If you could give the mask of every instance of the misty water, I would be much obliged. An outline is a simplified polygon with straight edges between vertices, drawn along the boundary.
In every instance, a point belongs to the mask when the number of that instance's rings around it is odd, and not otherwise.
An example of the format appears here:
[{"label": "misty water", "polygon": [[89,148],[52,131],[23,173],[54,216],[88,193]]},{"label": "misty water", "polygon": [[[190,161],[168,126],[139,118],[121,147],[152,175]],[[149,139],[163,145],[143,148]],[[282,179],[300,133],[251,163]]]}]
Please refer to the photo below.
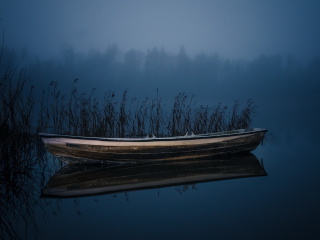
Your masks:
[{"label": "misty water", "polygon": [[[252,127],[267,128],[269,132],[264,144],[259,146],[253,153],[265,170],[268,175],[262,176],[206,182],[122,192],[83,197],[59,198],[42,198],[41,194],[48,181],[62,166],[58,159],[47,152],[39,164],[31,167],[25,180],[12,181],[15,175],[9,176],[10,181],[21,183],[17,188],[8,188],[2,193],[1,218],[1,232],[13,232],[24,239],[199,239],[316,239],[319,234],[320,193],[319,189],[320,177],[318,171],[320,164],[317,150],[319,146],[319,76],[320,62],[318,58],[306,63],[301,63],[289,57],[263,56],[252,61],[230,61],[215,55],[200,55],[192,59],[188,57],[182,49],[179,55],[175,56],[156,50],[149,52],[145,58],[135,51],[127,53],[125,58],[119,61],[112,57],[115,49],[111,49],[103,55],[97,54],[81,60],[71,52],[66,58],[64,63],[52,61],[46,62],[34,62],[30,64],[29,76],[38,88],[44,87],[49,95],[54,91],[47,84],[56,80],[67,95],[70,90],[73,79],[79,77],[79,90],[97,88],[96,94],[97,98],[102,97],[105,91],[115,91],[116,96],[121,98],[121,92],[128,88],[128,96],[142,99],[146,96],[154,96],[158,89],[166,104],[170,106],[173,97],[179,92],[185,92],[189,96],[194,95],[198,106],[202,104],[215,105],[221,102],[229,106],[238,99],[242,107],[248,99],[252,99],[257,106]],[[35,93],[40,99],[41,93]]]},{"label": "misty water", "polygon": [[[45,176],[45,180],[26,183],[34,186],[25,186],[26,191],[31,191],[28,201],[22,199],[17,203],[28,213],[17,212],[7,215],[13,217],[14,228],[23,239],[101,239],[193,239],[197,238],[206,239],[315,239],[319,234],[320,193],[319,188],[320,179],[319,172],[320,164],[318,154],[319,143],[310,137],[306,137],[304,133],[286,133],[275,128],[270,130],[273,136],[269,135],[263,144],[258,147],[253,153],[267,172],[267,176],[242,178],[140,190],[93,196],[62,199],[56,198],[40,198],[41,192],[48,180],[62,166],[57,159],[48,154],[48,166],[33,170],[35,175],[41,170]],[[14,212],[15,208],[6,203],[5,207],[9,208]],[[273,119],[265,119],[267,123]]]}]

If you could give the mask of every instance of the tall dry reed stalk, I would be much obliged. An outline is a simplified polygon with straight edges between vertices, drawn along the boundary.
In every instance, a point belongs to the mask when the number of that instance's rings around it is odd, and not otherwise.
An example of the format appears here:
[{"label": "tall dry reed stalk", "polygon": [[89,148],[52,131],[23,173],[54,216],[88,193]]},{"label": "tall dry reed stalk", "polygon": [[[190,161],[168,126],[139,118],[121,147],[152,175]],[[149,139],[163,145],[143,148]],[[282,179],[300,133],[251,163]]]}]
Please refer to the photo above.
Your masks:
[{"label": "tall dry reed stalk", "polygon": [[91,136],[116,137],[133,137],[154,136],[158,137],[215,132],[226,131],[250,127],[255,109],[253,102],[249,100],[244,108],[240,110],[240,103],[236,100],[230,112],[227,107],[220,103],[215,106],[201,105],[197,107],[193,97],[189,97],[184,93],[180,93],[175,97],[172,109],[168,111],[158,91],[155,98],[146,98],[140,102],[135,97],[128,101],[128,90],[124,91],[120,100],[121,101],[117,101],[114,93],[110,92],[106,93],[103,102],[99,102],[94,96],[95,89],[88,95],[84,93],[79,94],[76,86],[77,80],[75,80],[68,101],[66,102],[66,97],[61,95],[57,88],[58,84],[53,82],[49,86],[47,97],[42,97],[41,106],[38,122],[38,130],[64,134]]}]

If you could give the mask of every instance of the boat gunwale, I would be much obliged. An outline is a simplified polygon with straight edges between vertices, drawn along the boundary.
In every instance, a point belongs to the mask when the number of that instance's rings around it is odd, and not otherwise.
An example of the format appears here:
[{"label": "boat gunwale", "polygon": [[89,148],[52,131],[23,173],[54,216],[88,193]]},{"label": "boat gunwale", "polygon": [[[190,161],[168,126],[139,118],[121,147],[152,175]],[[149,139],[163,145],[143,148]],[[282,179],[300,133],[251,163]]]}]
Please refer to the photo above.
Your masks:
[{"label": "boat gunwale", "polygon": [[217,138],[233,136],[238,136],[247,135],[264,132],[264,133],[267,132],[267,129],[258,128],[254,128],[247,131],[244,129],[238,129],[233,131],[235,132],[230,133],[230,131],[210,133],[204,134],[177,136],[175,137],[163,137],[157,138],[159,137],[131,138],[116,138],[94,137],[76,136],[72,135],[54,134],[50,133],[38,133],[38,135],[42,138],[62,138],[69,139],[90,140],[101,141],[124,142],[150,142],[161,141],[194,140],[202,139]]}]

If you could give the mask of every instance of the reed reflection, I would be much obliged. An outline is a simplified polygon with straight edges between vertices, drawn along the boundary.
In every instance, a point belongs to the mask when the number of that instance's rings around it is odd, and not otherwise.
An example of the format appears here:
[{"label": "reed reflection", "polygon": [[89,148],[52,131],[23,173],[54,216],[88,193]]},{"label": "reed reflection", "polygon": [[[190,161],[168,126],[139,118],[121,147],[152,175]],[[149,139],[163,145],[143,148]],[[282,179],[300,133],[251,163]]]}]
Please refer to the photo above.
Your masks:
[{"label": "reed reflection", "polygon": [[1,182],[0,187],[0,239],[23,239],[23,235],[37,236],[37,222],[34,213],[35,208],[41,209],[44,202],[40,200],[40,190],[47,180],[52,170],[57,169],[53,166],[51,160],[49,165],[48,156],[38,138],[30,136],[18,137],[11,135],[2,142],[0,152],[0,178]]}]

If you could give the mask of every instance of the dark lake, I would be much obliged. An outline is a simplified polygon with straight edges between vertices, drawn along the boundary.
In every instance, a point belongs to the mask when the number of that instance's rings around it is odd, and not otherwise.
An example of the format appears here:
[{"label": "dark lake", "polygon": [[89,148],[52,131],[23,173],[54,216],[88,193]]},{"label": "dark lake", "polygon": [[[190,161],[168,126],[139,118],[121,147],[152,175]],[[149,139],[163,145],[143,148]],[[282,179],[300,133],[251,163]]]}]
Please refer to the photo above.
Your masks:
[{"label": "dark lake", "polygon": [[253,153],[268,174],[263,176],[241,178],[188,184],[83,197],[59,198],[40,198],[41,192],[50,177],[60,168],[59,161],[48,154],[48,166],[33,170],[33,175],[46,177],[35,177],[33,181],[25,182],[33,186],[23,186],[21,191],[29,191],[25,198],[16,197],[14,202],[5,202],[1,207],[1,212],[6,214],[5,223],[13,223],[9,230],[16,233],[23,239],[317,239],[320,233],[319,227],[320,199],[319,185],[320,181],[319,169],[318,144],[302,136],[278,141],[281,137],[273,132],[275,140],[269,140],[263,146],[259,146]]},{"label": "dark lake", "polygon": [[[0,220],[0,239],[84,239],[269,239],[320,239],[320,177],[319,172],[320,98],[320,57],[304,62],[290,56],[264,55],[252,60],[229,60],[214,54],[200,54],[189,58],[183,49],[177,56],[155,49],[143,55],[140,51],[130,51],[122,55],[115,46],[103,53],[96,52],[88,55],[76,54],[72,48],[64,52],[63,60],[46,61],[32,60],[28,68],[19,72],[14,60],[14,52],[0,54]],[[107,194],[103,191],[89,196],[71,196],[64,198],[44,197],[43,192],[55,175],[64,166],[59,160],[28,139],[40,132],[63,133],[87,136],[90,126],[96,131],[91,135],[107,133],[96,126],[104,122],[104,129],[114,133],[117,125],[119,137],[126,136],[124,126],[133,119],[139,120],[139,126],[152,126],[150,133],[161,132],[162,114],[169,110],[168,119],[179,120],[184,108],[188,116],[193,112],[198,133],[208,133],[214,124],[207,124],[208,111],[227,118],[238,112],[245,116],[254,117],[252,127],[269,129],[268,136],[249,158],[215,160],[215,177],[190,181],[186,175],[175,182],[167,179],[165,185],[145,185],[140,189],[129,190],[125,188]],[[173,129],[172,136],[184,135],[187,131],[177,129],[167,124],[162,124],[167,129]],[[83,169],[88,177],[93,170],[98,176],[106,170],[87,168]],[[145,136],[144,127],[140,128],[131,136]],[[239,111],[252,101],[257,108],[246,107],[247,111]],[[75,182],[72,189],[80,187],[80,182]],[[226,174],[230,169],[238,174]],[[179,168],[180,174],[184,175],[184,168]],[[201,165],[203,171],[208,170],[206,165]],[[185,117],[190,124],[192,118]],[[194,170],[189,166],[188,173]]]}]

